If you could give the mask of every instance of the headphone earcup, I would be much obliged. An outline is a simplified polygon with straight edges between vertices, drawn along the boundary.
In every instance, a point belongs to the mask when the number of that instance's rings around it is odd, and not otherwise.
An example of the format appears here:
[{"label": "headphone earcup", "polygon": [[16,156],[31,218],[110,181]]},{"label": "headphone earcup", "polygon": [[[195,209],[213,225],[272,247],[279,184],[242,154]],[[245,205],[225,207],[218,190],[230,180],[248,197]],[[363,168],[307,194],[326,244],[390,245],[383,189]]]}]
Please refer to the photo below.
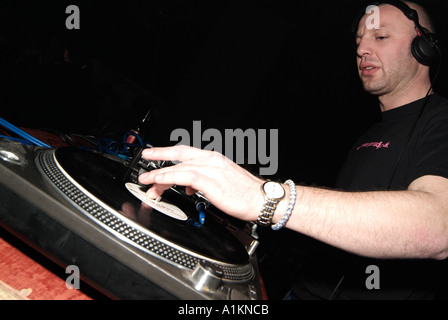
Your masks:
[{"label": "headphone earcup", "polygon": [[431,33],[426,33],[425,36],[417,36],[413,41],[411,47],[411,51],[416,60],[420,63],[424,65],[428,66],[434,63],[439,57],[438,47],[434,38]]}]

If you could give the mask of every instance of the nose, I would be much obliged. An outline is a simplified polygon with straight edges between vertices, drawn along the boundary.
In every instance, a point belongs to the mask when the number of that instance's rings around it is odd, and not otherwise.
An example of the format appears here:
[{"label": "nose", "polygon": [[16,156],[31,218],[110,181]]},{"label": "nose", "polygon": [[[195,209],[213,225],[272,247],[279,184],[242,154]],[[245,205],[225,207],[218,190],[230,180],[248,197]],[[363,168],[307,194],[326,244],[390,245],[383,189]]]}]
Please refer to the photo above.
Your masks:
[{"label": "nose", "polygon": [[356,49],[357,56],[361,58],[367,55],[371,55],[373,51],[372,47],[370,43],[367,39],[361,37],[357,39],[357,51]]}]

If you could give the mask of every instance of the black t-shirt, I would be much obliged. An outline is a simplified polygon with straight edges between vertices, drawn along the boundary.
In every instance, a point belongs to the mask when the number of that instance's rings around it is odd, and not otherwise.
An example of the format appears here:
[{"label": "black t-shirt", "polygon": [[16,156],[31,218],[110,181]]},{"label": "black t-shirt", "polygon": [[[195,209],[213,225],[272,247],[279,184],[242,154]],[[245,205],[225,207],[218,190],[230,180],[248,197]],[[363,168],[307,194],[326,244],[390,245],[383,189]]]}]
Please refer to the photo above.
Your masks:
[{"label": "black t-shirt", "polygon": [[[415,179],[427,175],[435,175],[448,178],[448,101],[436,94],[426,98],[382,113],[382,121],[374,125],[360,137],[350,152],[338,178],[336,188],[348,191],[368,191],[405,190]],[[384,260],[365,258],[348,253],[318,242],[315,248],[304,263],[299,275],[299,281],[293,291],[297,297],[308,299],[314,298],[359,299],[428,299],[437,298],[436,293],[444,289],[448,292],[448,287],[442,288],[446,282],[443,278],[448,271],[447,261],[423,260]],[[367,266],[377,266],[379,271],[379,289],[367,289],[366,282],[371,274]]]}]

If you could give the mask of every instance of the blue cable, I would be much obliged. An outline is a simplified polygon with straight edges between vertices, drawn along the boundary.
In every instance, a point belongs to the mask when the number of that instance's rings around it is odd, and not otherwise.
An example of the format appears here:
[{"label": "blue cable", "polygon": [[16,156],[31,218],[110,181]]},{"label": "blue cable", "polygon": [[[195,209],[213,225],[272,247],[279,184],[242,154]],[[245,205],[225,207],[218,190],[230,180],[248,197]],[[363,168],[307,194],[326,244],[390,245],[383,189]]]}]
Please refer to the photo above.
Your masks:
[{"label": "blue cable", "polygon": [[2,125],[6,128],[20,136],[26,140],[37,146],[49,148],[53,148],[51,146],[45,143],[34,137],[22,130],[3,119],[1,117],[0,120],[0,125]]},{"label": "blue cable", "polygon": [[[129,159],[130,157],[129,148],[135,146],[144,146],[145,144],[141,137],[137,134],[133,132],[129,131],[124,135],[122,144],[116,141],[108,139],[101,138],[97,140],[97,143],[99,151],[118,156],[124,159]],[[22,139],[0,135],[0,139],[2,137],[7,138],[11,140],[18,141],[24,144],[32,144],[41,147],[51,148],[53,147],[43,142],[22,130],[5,120],[0,117],[0,125],[20,136]],[[125,142],[127,135],[133,135],[138,140],[138,144],[130,144]]]},{"label": "blue cable", "polygon": [[20,142],[22,144],[27,145],[31,145],[33,144],[29,141],[24,139],[8,136],[2,135],[0,135],[0,138],[4,138],[8,139],[12,141]]}]

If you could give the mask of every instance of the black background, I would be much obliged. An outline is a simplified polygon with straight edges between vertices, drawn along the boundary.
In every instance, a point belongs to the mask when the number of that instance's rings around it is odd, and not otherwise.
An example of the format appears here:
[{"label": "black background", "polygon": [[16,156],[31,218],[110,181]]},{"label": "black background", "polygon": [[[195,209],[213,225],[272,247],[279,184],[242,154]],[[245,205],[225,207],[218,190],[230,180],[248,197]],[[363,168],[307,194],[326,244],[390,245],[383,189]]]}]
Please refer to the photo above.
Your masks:
[{"label": "black background", "polygon": [[[331,185],[352,141],[380,116],[376,99],[363,92],[357,77],[351,24],[362,3],[352,0],[327,2],[313,1],[226,0],[164,1],[131,0],[23,1],[0,2],[1,106],[0,116],[18,126],[53,129],[65,133],[91,134],[97,137],[112,136],[119,140],[151,107],[152,118],[147,140],[154,145],[171,145],[170,134],[176,127],[192,131],[193,120],[201,120],[202,132],[208,128],[225,129],[279,129],[279,178],[292,178],[299,182]],[[440,39],[446,38],[446,18],[448,3],[441,1],[425,1],[426,6],[434,16]],[[71,4],[77,5],[80,11],[80,30],[68,30],[64,24],[68,16],[64,9]],[[445,65],[436,87],[443,95],[448,89]],[[70,61],[64,61],[64,50],[68,50]]]},{"label": "black background", "polygon": [[[192,131],[193,120],[200,120],[203,129],[279,129],[279,170],[275,178],[291,178],[298,183],[331,186],[348,150],[360,134],[380,117],[376,98],[363,92],[356,71],[354,43],[351,28],[354,17],[362,7],[360,1],[352,0],[339,1],[223,0],[45,0],[41,1],[1,0],[0,5],[0,54],[1,68],[0,117],[18,126],[114,138],[118,140],[151,108],[152,116],[146,139],[154,145],[171,145],[170,134],[176,127]],[[434,18],[446,57],[448,1],[423,1]],[[68,30],[65,25],[67,5],[76,4],[80,10],[80,30]],[[448,97],[447,66],[443,65],[436,86],[438,92]],[[277,237],[272,245],[281,245],[282,237]],[[69,58],[64,60],[64,51]]]}]

